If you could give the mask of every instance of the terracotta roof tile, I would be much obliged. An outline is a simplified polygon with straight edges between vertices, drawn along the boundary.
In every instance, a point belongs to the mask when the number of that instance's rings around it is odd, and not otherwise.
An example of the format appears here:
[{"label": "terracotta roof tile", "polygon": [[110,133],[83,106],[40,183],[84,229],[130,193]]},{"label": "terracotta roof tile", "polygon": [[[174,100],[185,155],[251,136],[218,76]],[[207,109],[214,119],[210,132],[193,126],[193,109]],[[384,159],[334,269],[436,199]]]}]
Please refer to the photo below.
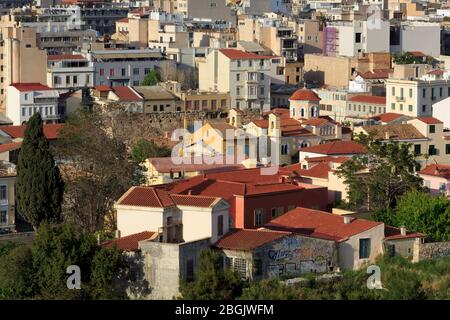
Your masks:
[{"label": "terracotta roof tile", "polygon": [[[26,125],[19,125],[15,126],[0,126],[0,130],[4,132],[14,139],[17,138],[24,138],[24,134],[26,127]],[[48,140],[53,140],[57,139],[58,132],[60,128],[61,128],[65,125],[62,124],[44,124],[43,127],[44,134]]]},{"label": "terracotta roof tile", "polygon": [[308,89],[297,89],[299,90],[295,91],[289,99],[289,100],[306,101],[319,101],[321,100],[319,96],[313,91]]},{"label": "terracotta roof tile", "polygon": [[430,164],[424,168],[419,172],[420,174],[434,176],[450,179],[450,165],[434,164]]},{"label": "terracotta roof tile", "polygon": [[149,158],[148,160],[154,167],[158,172],[162,173],[166,173],[178,171],[191,172],[217,172],[237,170],[246,168],[240,164],[226,164],[226,158],[222,155],[215,156],[184,157],[180,159],[181,164],[174,163],[171,157],[165,157]]},{"label": "terracotta roof tile", "polygon": [[442,124],[443,122],[436,118],[432,117],[418,117],[417,119],[427,124]]},{"label": "terracotta roof tile", "polygon": [[426,236],[425,234],[417,232],[411,232],[407,231],[405,235],[401,235],[401,231],[400,228],[398,228],[390,226],[385,225],[385,240],[395,240],[399,239],[418,238],[422,238]]},{"label": "terracotta roof tile", "polygon": [[147,240],[151,238],[155,235],[155,233],[150,231],[145,231],[139,233],[133,234],[123,237],[115,239],[102,243],[101,246],[107,248],[111,248],[115,246],[119,249],[125,251],[136,251],[139,249],[138,246],[139,241],[142,241]]},{"label": "terracotta roof tile", "polygon": [[347,240],[348,238],[383,224],[382,222],[378,222],[362,219],[354,219],[348,224],[344,223],[344,218],[341,216],[322,211],[298,207],[272,220],[263,227],[273,230],[286,231],[323,239],[332,240],[339,242]]},{"label": "terracotta roof tile", "polygon": [[373,132],[375,135],[375,139],[382,140],[393,140],[416,139],[426,139],[412,124],[404,124],[403,123],[399,124],[373,125],[361,127],[368,133]]},{"label": "terracotta roof tile", "polygon": [[123,205],[139,206],[148,207],[158,207],[162,208],[174,206],[175,204],[169,195],[165,190],[152,187],[133,187],[128,191],[118,200],[118,204]]},{"label": "terracotta roof tile", "polygon": [[125,101],[139,101],[143,100],[142,98],[129,87],[127,86],[115,86],[117,87],[112,87],[113,90],[120,100]]},{"label": "terracotta roof tile", "polygon": [[175,204],[181,206],[206,207],[205,208],[211,207],[217,203],[220,199],[221,198],[216,197],[212,197],[193,195],[180,195],[172,194],[171,197]]},{"label": "terracotta roof tile", "polygon": [[275,56],[268,56],[260,55],[239,50],[233,49],[220,49],[219,51],[227,57],[232,60],[247,59],[268,59],[275,58]]},{"label": "terracotta roof tile", "polygon": [[394,113],[384,113],[373,117],[370,118],[376,120],[386,123],[388,123],[397,119],[405,115]]},{"label": "terracotta roof tile", "polygon": [[50,90],[55,90],[45,85],[38,83],[12,83],[11,86],[15,87],[18,91],[23,92],[37,91]]},{"label": "terracotta roof tile", "polygon": [[352,102],[370,103],[373,104],[386,105],[386,97],[380,96],[360,95],[358,95],[351,98],[350,99],[351,103]]},{"label": "terracotta roof tile", "polygon": [[259,247],[263,245],[277,240],[287,236],[291,234],[290,232],[285,232],[266,230],[242,229],[233,229],[227,234],[215,243],[215,247],[223,249],[228,249],[248,251]]},{"label": "terracotta roof tile", "polygon": [[0,147],[0,153],[8,152],[14,150],[20,149],[22,144],[22,142],[12,142],[10,143],[1,144]]},{"label": "terracotta roof tile", "polygon": [[362,154],[367,152],[366,148],[362,145],[355,141],[335,141],[333,142],[321,144],[299,149],[299,151],[304,152],[319,153],[317,154],[332,155],[355,154]]}]

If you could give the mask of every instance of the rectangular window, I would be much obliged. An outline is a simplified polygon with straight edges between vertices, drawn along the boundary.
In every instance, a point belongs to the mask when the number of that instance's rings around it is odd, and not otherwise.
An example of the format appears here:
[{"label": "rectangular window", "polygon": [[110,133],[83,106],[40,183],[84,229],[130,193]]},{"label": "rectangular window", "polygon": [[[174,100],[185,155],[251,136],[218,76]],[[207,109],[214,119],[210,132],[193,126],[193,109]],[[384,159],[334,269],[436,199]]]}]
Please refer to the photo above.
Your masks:
[{"label": "rectangular window", "polygon": [[392,96],[395,96],[395,87],[392,87]]},{"label": "rectangular window", "polygon": [[22,117],[25,117],[26,115],[26,108],[22,108]]},{"label": "rectangular window", "polygon": [[371,238],[366,238],[364,239],[360,239],[359,242],[359,259],[366,259],[370,257],[370,256]]},{"label": "rectangular window", "polygon": [[236,81],[239,82],[240,80],[240,75],[238,72],[236,75]]},{"label": "rectangular window", "polygon": [[416,155],[420,155],[421,153],[421,145],[419,144],[415,144],[414,147],[414,154]]},{"label": "rectangular window", "polygon": [[436,150],[434,145],[430,145],[429,147],[428,154],[431,155],[436,155],[437,153],[437,148]]},{"label": "rectangular window", "polygon": [[7,211],[5,210],[1,210],[0,213],[0,224],[7,224]]},{"label": "rectangular window", "polygon": [[395,103],[391,103],[391,110],[395,110]]},{"label": "rectangular window", "polygon": [[110,76],[114,76],[114,69],[110,69]]},{"label": "rectangular window", "polygon": [[1,185],[0,188],[0,200],[3,201],[7,200],[7,186],[5,185]]},{"label": "rectangular window", "polygon": [[435,125],[430,125],[429,130],[430,133],[435,133]]},{"label": "rectangular window", "polygon": [[140,69],[138,68],[133,68],[133,75],[139,75],[140,73]]},{"label": "rectangular window", "polygon": [[124,76],[126,75],[126,70],[127,69],[123,68],[121,70],[121,75]]},{"label": "rectangular window", "polygon": [[413,106],[412,105],[408,105],[408,111],[411,112],[413,111]]},{"label": "rectangular window", "polygon": [[99,71],[100,76],[104,76],[104,69],[102,68],[100,68]]},{"label": "rectangular window", "polygon": [[357,43],[361,43],[361,33],[355,33],[355,42]]},{"label": "rectangular window", "polygon": [[246,278],[247,264],[247,260],[240,258],[234,258],[234,269],[239,273],[242,278]]},{"label": "rectangular window", "polygon": [[409,92],[409,96],[411,99],[413,95],[413,91],[410,87]]},{"label": "rectangular window", "polygon": [[446,147],[446,154],[450,154],[450,144],[446,144],[445,149]]},{"label": "rectangular window", "polygon": [[255,209],[254,214],[254,222],[255,226],[260,226],[264,224],[264,209],[260,208],[261,209]]},{"label": "rectangular window", "polygon": [[423,88],[422,91],[422,97],[425,98],[426,96],[426,88]]},{"label": "rectangular window", "polygon": [[221,216],[218,216],[217,225],[218,232],[217,230],[217,232],[218,236],[222,236],[224,232],[223,227],[224,226],[223,223],[223,215],[219,215]]}]

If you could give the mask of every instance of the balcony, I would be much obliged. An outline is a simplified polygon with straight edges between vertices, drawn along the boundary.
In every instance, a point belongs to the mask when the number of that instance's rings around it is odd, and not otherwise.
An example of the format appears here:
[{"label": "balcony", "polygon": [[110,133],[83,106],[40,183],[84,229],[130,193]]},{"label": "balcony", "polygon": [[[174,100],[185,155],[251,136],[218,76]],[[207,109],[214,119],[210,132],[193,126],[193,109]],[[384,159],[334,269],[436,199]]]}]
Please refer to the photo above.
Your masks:
[{"label": "balcony", "polygon": [[396,99],[397,102],[404,102],[405,101],[405,97],[403,96],[397,96]]}]

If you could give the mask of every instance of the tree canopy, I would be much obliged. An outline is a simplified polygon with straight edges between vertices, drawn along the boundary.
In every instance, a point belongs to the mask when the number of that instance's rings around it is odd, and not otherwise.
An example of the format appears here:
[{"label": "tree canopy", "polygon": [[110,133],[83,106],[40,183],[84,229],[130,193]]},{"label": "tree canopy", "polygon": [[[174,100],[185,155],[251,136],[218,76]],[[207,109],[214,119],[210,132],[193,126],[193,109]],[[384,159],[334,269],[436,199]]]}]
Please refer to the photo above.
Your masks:
[{"label": "tree canopy", "polygon": [[160,81],[161,83],[161,76],[159,72],[155,69],[151,69],[145,76],[142,82],[141,83],[142,86],[152,86],[158,84]]},{"label": "tree canopy", "polygon": [[206,249],[200,252],[199,265],[195,280],[191,282],[185,281],[181,281],[180,286],[180,291],[184,299],[192,300],[229,300],[241,294],[243,284],[238,273],[230,269],[223,267],[223,262],[221,254],[210,249]]},{"label": "tree canopy", "polygon": [[393,142],[381,142],[374,139],[374,134],[367,135],[360,134],[354,138],[366,147],[367,153],[353,157],[352,159],[342,164],[337,171],[337,175],[343,179],[349,191],[349,201],[348,206],[352,209],[356,210],[364,207],[368,210],[387,210],[395,207],[399,197],[409,191],[414,190],[420,190],[422,187],[422,180],[415,172],[417,165],[414,154],[411,152],[409,144]]},{"label": "tree canopy", "polygon": [[[125,270],[120,253],[114,248],[100,248],[92,235],[77,234],[72,226],[68,224],[56,226],[44,223],[38,228],[35,240],[31,247],[22,244],[15,247],[7,254],[0,257],[0,298],[9,299],[105,299],[124,298],[125,296],[116,281],[118,275]],[[67,275],[66,270],[69,265],[76,265],[80,267],[81,275],[81,289],[67,289]]]},{"label": "tree canopy", "polygon": [[144,162],[146,159],[154,157],[167,157],[171,155],[171,150],[168,148],[163,146],[159,146],[152,141],[144,139],[140,139],[132,150],[130,155],[135,162],[140,163]]},{"label": "tree canopy", "polygon": [[57,222],[60,220],[62,198],[64,185],[58,168],[50,151],[48,142],[43,131],[43,124],[40,114],[36,113],[29,120],[26,127],[22,144],[18,159],[16,188],[17,192],[17,208],[19,213],[30,223],[35,227],[38,227],[42,221]]},{"label": "tree canopy", "polygon": [[129,157],[125,143],[121,140],[114,137],[101,113],[93,111],[79,110],[71,115],[60,133],[56,148],[56,152],[64,164],[62,168],[64,179],[66,183],[66,190],[63,205],[64,220],[73,223],[78,230],[89,233],[104,230],[114,230],[115,226],[113,204],[130,186],[140,183],[141,179],[138,169],[138,165]]}]

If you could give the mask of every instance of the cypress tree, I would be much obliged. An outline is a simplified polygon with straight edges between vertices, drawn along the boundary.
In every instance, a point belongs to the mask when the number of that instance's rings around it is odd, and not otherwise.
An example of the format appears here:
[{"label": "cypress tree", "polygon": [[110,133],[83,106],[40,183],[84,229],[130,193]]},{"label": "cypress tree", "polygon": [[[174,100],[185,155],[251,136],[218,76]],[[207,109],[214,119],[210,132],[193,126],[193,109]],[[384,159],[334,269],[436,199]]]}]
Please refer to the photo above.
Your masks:
[{"label": "cypress tree", "polygon": [[49,143],[44,135],[42,119],[39,112],[30,118],[27,124],[21,149],[18,158],[16,187],[17,193],[17,204],[18,212],[30,223],[36,228],[44,221],[52,223],[60,221],[61,212],[61,205],[63,193],[63,182],[61,178],[59,170],[49,149]]}]

